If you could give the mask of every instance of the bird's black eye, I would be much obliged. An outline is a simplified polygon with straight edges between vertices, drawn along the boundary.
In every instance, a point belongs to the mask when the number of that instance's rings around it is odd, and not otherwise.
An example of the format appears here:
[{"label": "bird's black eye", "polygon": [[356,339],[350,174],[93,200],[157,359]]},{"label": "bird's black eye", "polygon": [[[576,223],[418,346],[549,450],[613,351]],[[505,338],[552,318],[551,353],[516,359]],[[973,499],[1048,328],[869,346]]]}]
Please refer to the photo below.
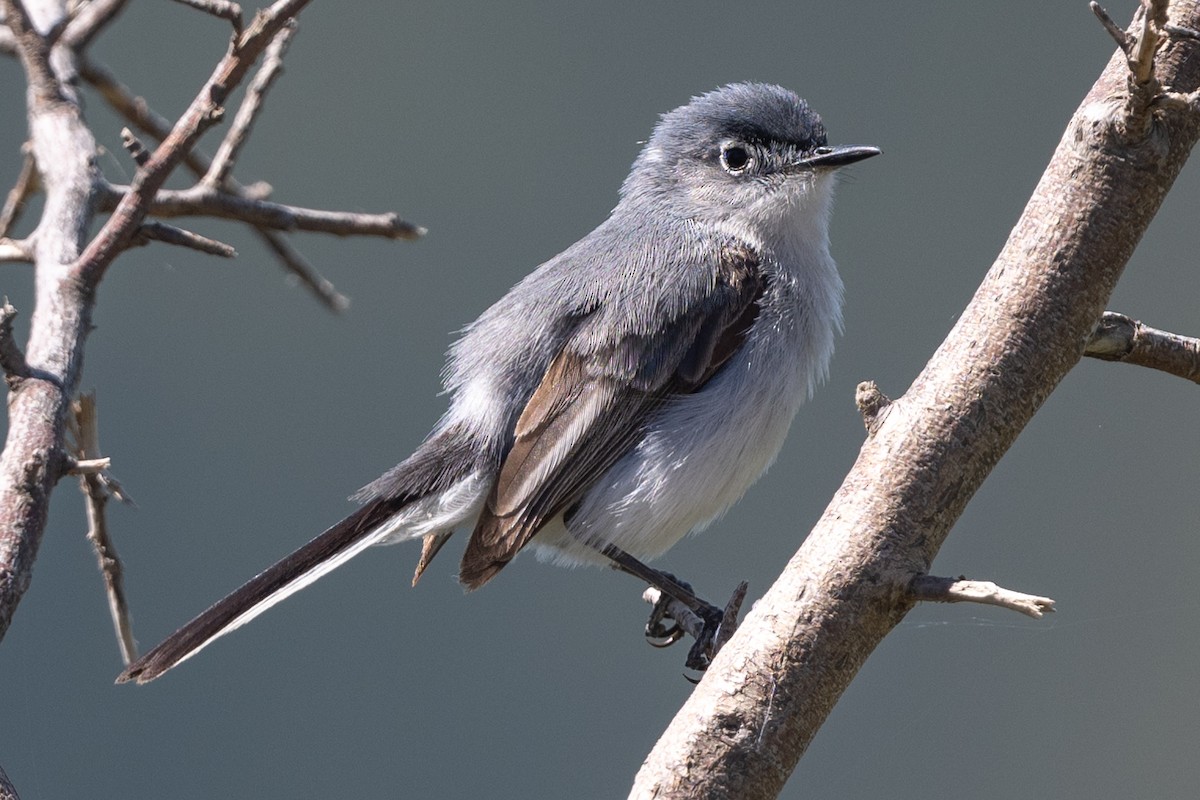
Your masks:
[{"label": "bird's black eye", "polygon": [[725,145],[722,149],[720,158],[723,169],[732,174],[740,174],[750,166],[752,159],[750,151],[743,145],[734,143]]}]

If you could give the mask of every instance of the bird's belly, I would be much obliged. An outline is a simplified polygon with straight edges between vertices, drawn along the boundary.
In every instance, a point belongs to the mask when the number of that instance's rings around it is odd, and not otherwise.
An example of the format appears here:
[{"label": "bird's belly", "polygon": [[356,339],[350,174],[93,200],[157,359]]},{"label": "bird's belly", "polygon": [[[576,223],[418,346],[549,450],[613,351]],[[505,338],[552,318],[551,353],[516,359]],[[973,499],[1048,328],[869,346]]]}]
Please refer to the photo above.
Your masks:
[{"label": "bird's belly", "polygon": [[542,557],[570,563],[602,561],[587,541],[610,543],[641,559],[658,557],[689,532],[705,527],[737,500],[771,464],[779,452],[796,411],[810,392],[812,380],[823,369],[805,349],[784,346],[777,340],[749,347],[732,360],[699,392],[671,399],[652,420],[642,441],[589,490],[565,526],[560,520],[548,526],[533,541]]}]

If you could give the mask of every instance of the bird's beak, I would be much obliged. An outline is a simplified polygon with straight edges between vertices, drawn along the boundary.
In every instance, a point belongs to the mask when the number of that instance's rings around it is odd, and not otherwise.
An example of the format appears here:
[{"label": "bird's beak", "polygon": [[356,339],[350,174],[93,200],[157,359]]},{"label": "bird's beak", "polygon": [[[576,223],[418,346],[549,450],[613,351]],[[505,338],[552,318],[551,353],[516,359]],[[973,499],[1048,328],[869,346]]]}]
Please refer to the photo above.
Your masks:
[{"label": "bird's beak", "polygon": [[816,148],[811,155],[799,161],[798,166],[810,168],[838,168],[881,154],[880,148],[869,146],[825,146]]}]

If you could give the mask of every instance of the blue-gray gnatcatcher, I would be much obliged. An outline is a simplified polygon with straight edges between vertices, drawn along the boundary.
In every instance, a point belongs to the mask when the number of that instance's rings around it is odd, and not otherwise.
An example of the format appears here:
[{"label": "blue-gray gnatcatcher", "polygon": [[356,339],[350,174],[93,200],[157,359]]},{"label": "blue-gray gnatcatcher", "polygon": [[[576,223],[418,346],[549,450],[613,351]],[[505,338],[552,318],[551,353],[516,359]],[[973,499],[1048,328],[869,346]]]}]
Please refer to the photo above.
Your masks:
[{"label": "blue-gray gnatcatcher", "polygon": [[836,169],[880,153],[875,147],[829,147],[821,119],[795,94],[777,86],[741,82],[710,92],[663,116],[622,186],[619,204],[598,228],[526,277],[472,324],[450,352],[445,386],[453,394],[450,408],[415,453],[359,492],[363,507],[223,599],[132,664],[118,680],[149,681],[372,545],[423,538],[417,578],[457,526],[471,527],[458,578],[470,590],[484,585],[527,544],[560,564],[613,563],[699,609],[688,589],[637,561],[658,556],[689,532],[703,527],[734,503],[775,459],[799,405],[825,375],[841,319],[842,283],[829,252],[827,228]]}]

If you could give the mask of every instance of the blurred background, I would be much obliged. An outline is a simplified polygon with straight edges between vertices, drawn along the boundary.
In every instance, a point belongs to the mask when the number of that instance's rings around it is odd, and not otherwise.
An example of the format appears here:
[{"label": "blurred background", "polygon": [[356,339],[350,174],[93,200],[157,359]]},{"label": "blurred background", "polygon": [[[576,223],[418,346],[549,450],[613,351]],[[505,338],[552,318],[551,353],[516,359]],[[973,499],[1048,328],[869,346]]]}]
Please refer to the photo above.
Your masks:
[{"label": "blurred background", "polygon": [[[1082,3],[630,3],[312,4],[235,174],[241,181],[268,180],[281,203],[400,214],[430,230],[419,243],[297,235],[291,240],[354,302],[342,316],[329,313],[286,277],[253,235],[240,226],[201,219],[188,227],[235,244],[240,257],[229,262],[158,244],[122,255],[102,285],[82,383],[99,395],[101,446],[138,508],[110,508],[138,638],[146,649],[215,600],[353,509],[345,497],[410,452],[444,409],[438,375],[453,334],[528,271],[600,223],[657,115],[727,81],[766,80],[798,90],[824,117],[833,143],[880,145],[886,155],[846,170],[833,223],[833,248],[846,284],[846,325],[828,383],[801,413],[778,464],[721,522],[658,562],[718,599],[743,578],[760,597],[818,517],[853,461],[865,433],[852,401],[856,383],[873,378],[892,397],[902,394],[964,307],[1016,220],[1072,113],[1107,61],[1114,45]],[[373,550],[149,686],[113,686],[121,667],[75,481],[60,483],[31,586],[0,649],[0,762],[25,798],[624,797],[643,758],[693,687],[682,678],[683,649],[654,651],[640,636],[646,612],[635,581],[603,570],[565,571],[523,556],[481,592],[465,596],[453,578],[463,539],[454,539],[415,591],[408,587],[417,545]],[[1197,495],[1200,443],[1195,385],[1146,370],[1085,360],[1063,382],[969,506],[934,565],[937,574],[964,574],[1057,599],[1059,612],[1040,623],[1006,611],[963,605],[918,607],[870,658],[801,762],[783,797],[1193,797],[1200,777]],[[181,113],[225,49],[229,25],[173,3],[134,3],[91,51],[168,118]],[[1198,334],[1195,221],[1200,173],[1186,169],[1127,269],[1110,307],[1171,331]],[[23,76],[14,60],[0,60],[0,190],[16,178],[25,128]],[[132,173],[117,136],[122,124],[90,93],[87,116],[107,149],[102,170],[121,183]],[[33,290],[27,266],[3,265],[0,288],[29,320]],[[1135,2],[1108,6],[1124,24]],[[202,143],[212,153],[224,126]]]}]

